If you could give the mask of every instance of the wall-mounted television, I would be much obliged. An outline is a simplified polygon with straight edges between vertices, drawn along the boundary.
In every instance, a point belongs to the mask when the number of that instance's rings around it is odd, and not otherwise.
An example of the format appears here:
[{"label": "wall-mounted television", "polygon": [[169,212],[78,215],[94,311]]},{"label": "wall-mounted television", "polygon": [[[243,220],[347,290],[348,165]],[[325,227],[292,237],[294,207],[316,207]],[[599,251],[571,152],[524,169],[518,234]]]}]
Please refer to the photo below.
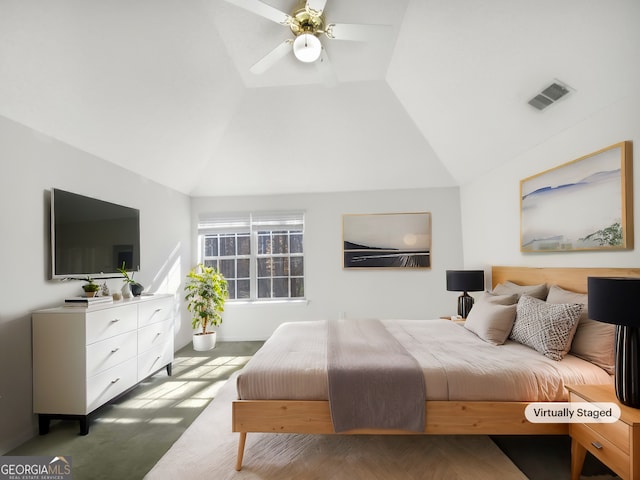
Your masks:
[{"label": "wall-mounted television", "polygon": [[121,277],[118,270],[124,264],[127,271],[138,271],[140,262],[140,229],[139,224],[140,214],[138,209],[120,205],[55,188],[51,192],[51,278],[82,278],[88,276],[95,278]]}]

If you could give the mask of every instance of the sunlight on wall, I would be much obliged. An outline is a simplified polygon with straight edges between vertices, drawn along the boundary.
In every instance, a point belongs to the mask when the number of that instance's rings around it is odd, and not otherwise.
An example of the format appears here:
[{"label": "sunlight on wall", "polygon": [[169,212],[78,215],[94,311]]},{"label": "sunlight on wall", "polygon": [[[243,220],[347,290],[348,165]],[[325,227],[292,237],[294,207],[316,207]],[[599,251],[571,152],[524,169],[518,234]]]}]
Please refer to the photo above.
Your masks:
[{"label": "sunlight on wall", "polygon": [[178,243],[168,257],[155,276],[150,289],[158,293],[166,293],[175,294],[179,292],[181,285],[183,275],[180,269],[181,259],[180,254],[181,244]]},{"label": "sunlight on wall", "polygon": [[[175,298],[180,298],[182,282],[184,275],[181,269],[181,262],[182,258],[180,255],[181,247],[181,243],[178,242],[156,274],[149,290],[158,293],[166,293],[174,295]],[[182,317],[180,314],[181,302],[174,302],[174,319],[175,317],[174,330],[176,336],[183,326]]]}]

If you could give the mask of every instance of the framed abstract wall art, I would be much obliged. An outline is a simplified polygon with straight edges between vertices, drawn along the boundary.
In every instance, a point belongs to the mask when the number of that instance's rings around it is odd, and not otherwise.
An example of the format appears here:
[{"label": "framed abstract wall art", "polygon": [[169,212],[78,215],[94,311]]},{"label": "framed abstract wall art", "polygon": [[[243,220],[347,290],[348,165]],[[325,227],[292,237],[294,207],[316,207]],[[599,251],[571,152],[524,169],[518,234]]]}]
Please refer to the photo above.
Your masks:
[{"label": "framed abstract wall art", "polygon": [[521,221],[521,252],[538,252],[633,249],[632,142],[624,141],[520,181]]},{"label": "framed abstract wall art", "polygon": [[431,214],[427,212],[414,213],[368,214],[343,214],[343,268],[347,269],[358,268],[431,268]]}]

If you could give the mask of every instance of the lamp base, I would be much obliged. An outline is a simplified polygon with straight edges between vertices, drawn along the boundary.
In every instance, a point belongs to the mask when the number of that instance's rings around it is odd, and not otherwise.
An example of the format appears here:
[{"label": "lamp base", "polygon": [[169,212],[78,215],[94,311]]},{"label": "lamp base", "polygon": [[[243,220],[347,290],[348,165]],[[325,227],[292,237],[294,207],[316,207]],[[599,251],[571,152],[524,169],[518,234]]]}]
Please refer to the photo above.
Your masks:
[{"label": "lamp base", "polygon": [[466,319],[473,305],[474,301],[473,297],[472,297],[466,292],[458,297],[458,315]]},{"label": "lamp base", "polygon": [[617,325],[615,333],[615,385],[616,395],[619,401],[623,404],[633,408],[640,408],[640,328],[631,326]]}]

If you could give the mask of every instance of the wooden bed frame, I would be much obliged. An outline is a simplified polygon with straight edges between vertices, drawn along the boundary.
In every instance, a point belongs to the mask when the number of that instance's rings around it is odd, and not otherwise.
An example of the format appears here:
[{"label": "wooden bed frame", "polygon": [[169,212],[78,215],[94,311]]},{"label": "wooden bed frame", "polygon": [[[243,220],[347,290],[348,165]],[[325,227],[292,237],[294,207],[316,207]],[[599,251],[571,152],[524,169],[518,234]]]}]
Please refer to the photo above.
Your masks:
[{"label": "wooden bed frame", "polygon": [[[568,434],[568,424],[532,423],[526,420],[524,411],[529,402],[426,401],[426,421],[424,434],[559,435]],[[232,404],[232,431],[240,433],[236,469],[241,471],[247,432],[274,433],[336,434],[333,428],[328,401],[238,400]],[[507,280],[523,285],[532,285],[544,283],[583,293],[587,291],[587,280],[588,276],[640,277],[640,269],[622,268],[538,268],[493,266],[492,271],[492,287]],[[351,430],[345,434],[411,434],[414,432],[387,430],[368,430]]]}]

